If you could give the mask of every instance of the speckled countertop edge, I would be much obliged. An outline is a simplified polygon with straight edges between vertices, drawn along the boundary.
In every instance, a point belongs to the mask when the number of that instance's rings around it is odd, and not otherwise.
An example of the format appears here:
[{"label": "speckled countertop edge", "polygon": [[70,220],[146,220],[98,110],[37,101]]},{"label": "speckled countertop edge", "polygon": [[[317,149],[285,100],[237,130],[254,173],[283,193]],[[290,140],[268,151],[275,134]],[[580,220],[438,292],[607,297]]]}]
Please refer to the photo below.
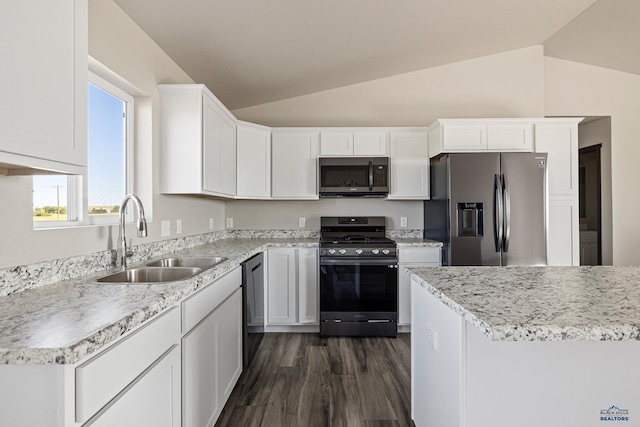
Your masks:
[{"label": "speckled countertop edge", "polygon": [[420,285],[489,338],[495,341],[617,341],[640,340],[640,267],[595,267],[439,267],[423,268],[417,267],[408,269]]}]

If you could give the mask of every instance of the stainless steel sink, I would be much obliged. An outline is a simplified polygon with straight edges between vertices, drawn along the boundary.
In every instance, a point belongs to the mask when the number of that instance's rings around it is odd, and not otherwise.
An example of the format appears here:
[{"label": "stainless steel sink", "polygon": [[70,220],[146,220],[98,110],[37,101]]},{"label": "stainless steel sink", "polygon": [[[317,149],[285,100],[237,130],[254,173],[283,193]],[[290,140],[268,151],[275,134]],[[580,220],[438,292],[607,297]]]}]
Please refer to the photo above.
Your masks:
[{"label": "stainless steel sink", "polygon": [[215,266],[228,259],[224,257],[169,257],[161,259],[145,264],[150,267],[165,267],[169,268],[184,267],[195,267],[202,270],[206,270]]},{"label": "stainless steel sink", "polygon": [[99,278],[96,282],[103,283],[133,283],[142,284],[156,282],[169,282],[187,279],[192,277],[202,272],[202,268],[192,267],[141,267],[121,271]]}]

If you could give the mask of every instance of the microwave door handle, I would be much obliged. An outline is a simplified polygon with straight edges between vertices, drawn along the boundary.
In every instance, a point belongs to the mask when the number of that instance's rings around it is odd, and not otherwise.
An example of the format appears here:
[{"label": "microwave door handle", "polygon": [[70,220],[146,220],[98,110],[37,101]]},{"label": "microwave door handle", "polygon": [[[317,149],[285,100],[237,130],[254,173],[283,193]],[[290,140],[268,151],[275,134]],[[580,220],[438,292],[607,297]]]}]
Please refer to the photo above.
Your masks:
[{"label": "microwave door handle", "polygon": [[373,170],[373,166],[372,161],[369,161],[369,191],[373,191],[374,179]]}]

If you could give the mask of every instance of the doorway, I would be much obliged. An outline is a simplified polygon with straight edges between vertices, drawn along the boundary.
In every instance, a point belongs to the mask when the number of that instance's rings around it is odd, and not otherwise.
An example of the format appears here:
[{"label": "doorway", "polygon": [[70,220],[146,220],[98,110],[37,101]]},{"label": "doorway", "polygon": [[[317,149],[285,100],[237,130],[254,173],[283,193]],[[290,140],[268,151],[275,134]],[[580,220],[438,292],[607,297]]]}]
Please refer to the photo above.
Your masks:
[{"label": "doorway", "polygon": [[601,209],[602,203],[601,184],[602,180],[601,163],[601,157],[602,143],[579,149],[579,206],[580,240],[580,265],[602,265],[602,214]]}]

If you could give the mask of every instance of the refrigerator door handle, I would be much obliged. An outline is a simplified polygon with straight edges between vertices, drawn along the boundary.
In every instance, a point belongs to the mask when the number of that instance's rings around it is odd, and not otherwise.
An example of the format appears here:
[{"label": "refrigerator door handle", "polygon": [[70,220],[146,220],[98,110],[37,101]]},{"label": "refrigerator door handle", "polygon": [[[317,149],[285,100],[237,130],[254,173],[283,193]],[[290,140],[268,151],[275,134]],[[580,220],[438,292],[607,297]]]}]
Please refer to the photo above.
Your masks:
[{"label": "refrigerator door handle", "polygon": [[502,175],[503,200],[504,206],[503,210],[504,214],[504,238],[502,246],[504,252],[508,252],[509,243],[510,237],[510,224],[511,220],[510,207],[510,193],[506,177],[505,175]]},{"label": "refrigerator door handle", "polygon": [[502,247],[503,241],[503,207],[502,186],[501,177],[499,174],[495,174],[494,179],[494,239],[496,252],[500,252]]}]

